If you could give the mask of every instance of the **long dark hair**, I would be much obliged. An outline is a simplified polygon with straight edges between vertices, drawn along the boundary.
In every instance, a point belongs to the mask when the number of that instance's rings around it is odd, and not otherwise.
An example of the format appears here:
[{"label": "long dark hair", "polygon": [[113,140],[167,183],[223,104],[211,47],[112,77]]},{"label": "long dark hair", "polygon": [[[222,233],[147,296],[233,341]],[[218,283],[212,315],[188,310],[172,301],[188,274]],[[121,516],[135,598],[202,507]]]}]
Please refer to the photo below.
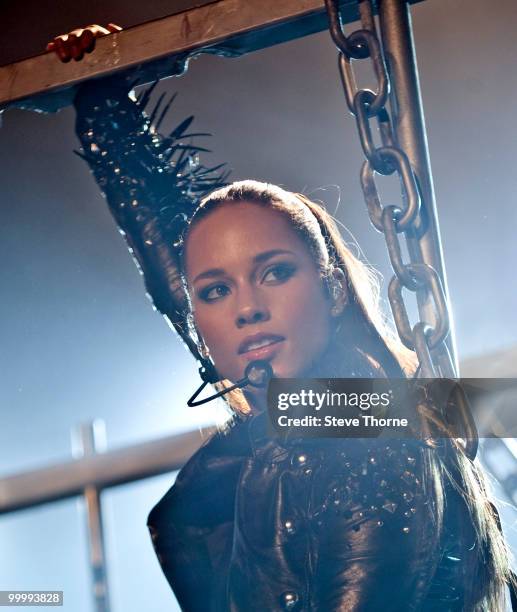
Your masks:
[{"label": "long dark hair", "polygon": [[[345,275],[349,297],[338,336],[332,341],[341,347],[343,363],[360,370],[361,364],[370,366],[378,375],[396,378],[409,377],[415,373],[417,362],[415,354],[403,345],[383,311],[380,301],[380,285],[378,273],[355,256],[345,241],[335,221],[323,206],[300,194],[287,191],[275,185],[249,180],[236,182],[216,190],[204,198],[192,216],[183,241],[187,241],[190,228],[223,204],[247,203],[273,209],[288,219],[312,252],[326,289],[333,268],[339,267]],[[464,573],[465,610],[469,612],[476,610],[490,612],[504,609],[505,587],[510,578],[508,554],[493,506],[489,498],[483,472],[479,464],[468,459],[459,445],[452,438],[444,440],[444,447],[440,452],[432,448],[425,449],[424,481],[434,502],[437,529],[441,528],[443,515],[447,508],[447,499],[443,494],[447,488],[459,495],[469,513],[476,543],[475,549],[469,556],[470,569]],[[250,411],[242,391],[229,392],[225,397],[230,407],[241,415]],[[215,384],[217,390],[228,387],[232,382],[225,380]],[[321,372],[327,371],[331,364],[321,363]],[[191,321],[190,326],[192,334],[196,335],[195,326]]]}]

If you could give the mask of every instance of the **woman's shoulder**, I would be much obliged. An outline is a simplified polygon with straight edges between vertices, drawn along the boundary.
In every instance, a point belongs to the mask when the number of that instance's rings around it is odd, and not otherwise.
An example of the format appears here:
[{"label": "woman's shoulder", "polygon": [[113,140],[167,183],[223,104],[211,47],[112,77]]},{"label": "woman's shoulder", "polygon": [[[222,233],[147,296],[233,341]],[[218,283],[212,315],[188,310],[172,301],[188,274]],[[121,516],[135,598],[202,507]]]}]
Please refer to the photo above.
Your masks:
[{"label": "woman's shoulder", "polygon": [[224,428],[215,431],[192,456],[180,470],[173,485],[150,511],[147,521],[148,527],[157,527],[165,521],[169,526],[173,521],[178,525],[188,523],[204,523],[218,520],[229,513],[242,462],[249,452],[249,442],[246,429],[246,421],[234,417]]}]

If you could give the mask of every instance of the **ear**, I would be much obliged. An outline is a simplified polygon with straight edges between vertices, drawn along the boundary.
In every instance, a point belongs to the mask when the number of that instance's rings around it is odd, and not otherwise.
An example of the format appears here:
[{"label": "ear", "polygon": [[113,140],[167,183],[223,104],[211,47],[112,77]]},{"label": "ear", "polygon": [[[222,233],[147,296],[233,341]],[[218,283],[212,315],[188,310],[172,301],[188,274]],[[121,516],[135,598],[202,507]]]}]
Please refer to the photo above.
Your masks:
[{"label": "ear", "polygon": [[330,293],[332,302],[331,315],[334,317],[340,316],[348,303],[348,293],[346,277],[342,269],[338,267],[332,269],[329,279]]}]

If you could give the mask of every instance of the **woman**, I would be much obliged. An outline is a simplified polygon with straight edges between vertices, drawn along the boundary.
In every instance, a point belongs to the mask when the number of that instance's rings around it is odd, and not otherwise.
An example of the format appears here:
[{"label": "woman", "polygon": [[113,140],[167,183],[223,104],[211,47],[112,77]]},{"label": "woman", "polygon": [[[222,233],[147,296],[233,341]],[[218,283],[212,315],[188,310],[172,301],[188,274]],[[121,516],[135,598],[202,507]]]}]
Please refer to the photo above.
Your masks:
[{"label": "woman", "polygon": [[[183,610],[502,610],[507,566],[504,545],[477,469],[449,439],[447,453],[413,441],[384,443],[352,440],[309,439],[280,442],[267,436],[264,390],[248,388],[228,401],[237,414],[233,426],[210,439],[182,469],[173,487],[151,512],[148,523],[160,562]],[[254,181],[240,181],[205,197],[192,217],[183,241],[182,268],[190,301],[192,319],[202,355],[209,356],[225,383],[242,378],[246,364],[253,359],[268,359],[278,377],[361,376],[402,376],[413,372],[412,356],[382,326],[370,275],[344,244],[333,221],[323,208],[300,195]]]},{"label": "woman", "polygon": [[[280,439],[268,435],[265,390],[249,387],[224,395],[234,416],[225,429],[212,436],[181,470],[173,487],[152,510],[147,521],[159,562],[183,610],[188,612],[289,610],[310,611],[503,611],[506,585],[511,578],[506,550],[479,466],[471,461],[452,437],[439,446],[415,441],[303,438]],[[170,320],[195,357],[201,361],[203,375],[220,391],[242,377],[247,365],[258,358],[269,361],[276,377],[403,377],[415,374],[415,358],[388,330],[381,315],[373,275],[348,249],[331,217],[319,204],[273,185],[248,180],[222,187],[225,178],[200,167],[189,170],[189,158],[176,141],[186,130],[185,122],[166,139],[158,136],[140,110],[150,94],[144,93],[140,106],[126,97],[128,87],[112,81],[82,87],[76,98],[77,128],[85,156],[140,266],[155,304]],[[80,42],[91,45],[80,30],[69,45],[54,45],[63,61],[82,57]]]}]

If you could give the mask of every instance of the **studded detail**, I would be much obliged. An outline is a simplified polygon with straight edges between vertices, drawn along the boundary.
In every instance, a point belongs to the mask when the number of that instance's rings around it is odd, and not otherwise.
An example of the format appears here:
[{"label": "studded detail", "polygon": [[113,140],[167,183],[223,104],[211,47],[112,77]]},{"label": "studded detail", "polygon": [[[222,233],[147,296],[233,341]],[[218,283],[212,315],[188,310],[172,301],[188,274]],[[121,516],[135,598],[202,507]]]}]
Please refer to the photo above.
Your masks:
[{"label": "studded detail", "polygon": [[[179,313],[186,304],[186,296],[176,267],[173,247],[179,244],[188,219],[204,195],[225,184],[228,173],[209,168],[199,163],[198,153],[202,148],[184,141],[193,118],[184,119],[169,135],[161,135],[158,130],[172,102],[163,103],[163,95],[149,117],[143,112],[150,99],[153,86],[140,93],[138,99],[128,93],[133,86],[119,76],[95,84],[83,83],[75,100],[77,111],[76,131],[83,148],[77,154],[87,161],[119,227],[128,238],[128,245],[146,279],[147,286],[153,288],[152,297],[157,308],[168,315],[173,311]],[[160,264],[155,263],[154,254],[160,250]]]},{"label": "studded detail", "polygon": [[391,501],[386,501],[382,506],[383,509],[392,514],[394,513],[397,508],[397,504]]},{"label": "studded detail", "polygon": [[285,610],[293,611],[297,609],[299,601],[299,595],[294,591],[287,591],[281,594],[281,602]]},{"label": "studded detail", "polygon": [[357,530],[358,526],[365,521],[372,520],[379,527],[389,524],[396,525],[405,533],[409,533],[411,524],[416,514],[417,498],[423,494],[416,473],[419,468],[420,446],[405,442],[395,441],[389,444],[381,443],[377,440],[349,441],[349,451],[338,451],[335,463],[342,466],[339,473],[337,473],[322,505],[323,509],[331,508],[335,514],[354,521],[353,529]]},{"label": "studded detail", "polygon": [[308,457],[306,453],[298,451],[297,451],[293,454],[291,462],[294,467],[301,467],[305,466],[308,460]]}]

